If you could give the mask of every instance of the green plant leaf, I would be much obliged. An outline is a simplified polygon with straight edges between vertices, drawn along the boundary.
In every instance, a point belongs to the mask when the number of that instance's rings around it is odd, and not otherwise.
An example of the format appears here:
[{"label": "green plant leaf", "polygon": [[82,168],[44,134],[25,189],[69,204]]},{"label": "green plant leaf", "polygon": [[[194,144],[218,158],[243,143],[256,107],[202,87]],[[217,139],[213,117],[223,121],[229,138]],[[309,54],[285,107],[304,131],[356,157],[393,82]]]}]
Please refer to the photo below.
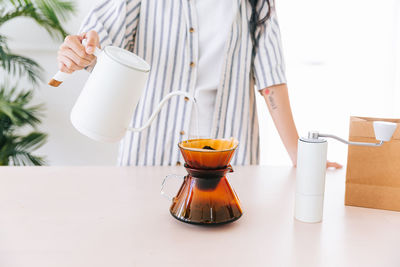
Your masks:
[{"label": "green plant leaf", "polygon": [[0,118],[5,117],[9,119],[14,125],[20,127],[25,125],[29,125],[34,127],[42,121],[39,118],[44,107],[41,105],[28,106],[31,101],[33,97],[33,90],[17,92],[17,87],[15,86],[7,90],[5,85],[0,85]]},{"label": "green plant leaf", "polygon": [[75,11],[76,7],[74,1],[52,0],[13,0],[5,3],[3,2],[0,8],[0,26],[5,23],[13,19],[21,16],[31,18],[34,20],[41,26],[54,38],[59,39],[63,39],[67,34],[59,21],[66,21]]},{"label": "green plant leaf", "polygon": [[[35,150],[45,144],[47,136],[46,134],[39,132],[33,132],[25,136],[19,136],[12,133],[7,134],[1,133],[0,136],[0,166],[9,165],[19,166],[34,165],[45,165],[46,163],[44,157],[40,156],[33,155],[31,151]],[[6,142],[1,142],[3,140]]]},{"label": "green plant leaf", "polygon": [[25,136],[21,137],[17,145],[16,144],[16,149],[22,151],[28,151],[30,152],[37,149],[46,143],[47,135],[43,133],[39,132],[31,132],[31,133]]},{"label": "green plant leaf", "polygon": [[9,73],[15,77],[22,76],[26,75],[32,84],[37,85],[41,79],[41,74],[43,70],[39,65],[39,64],[32,60],[26,57],[21,56],[5,52],[0,46],[0,63],[4,70],[5,70]]},{"label": "green plant leaf", "polygon": [[44,158],[39,156],[32,155],[31,153],[23,151],[17,151],[15,154],[10,157],[12,160],[14,166],[28,166],[30,165],[41,166],[46,164],[46,162]]}]

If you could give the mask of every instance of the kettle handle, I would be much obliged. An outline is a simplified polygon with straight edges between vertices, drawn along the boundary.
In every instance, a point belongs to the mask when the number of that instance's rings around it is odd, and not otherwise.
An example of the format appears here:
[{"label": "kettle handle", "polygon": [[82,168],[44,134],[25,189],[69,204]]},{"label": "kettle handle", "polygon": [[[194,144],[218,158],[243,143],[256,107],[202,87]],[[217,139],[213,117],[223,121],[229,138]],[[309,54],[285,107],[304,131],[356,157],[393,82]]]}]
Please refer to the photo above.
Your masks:
[{"label": "kettle handle", "polygon": [[173,91],[165,96],[162,100],[157,107],[157,109],[153,112],[151,116],[148,120],[142,127],[138,128],[128,127],[127,130],[129,131],[136,132],[140,132],[144,130],[149,127],[154,120],[157,116],[161,110],[164,105],[168,102],[168,100],[174,96],[180,96],[178,95],[185,96],[185,98],[194,102],[196,102],[195,98],[188,93],[183,91]]}]

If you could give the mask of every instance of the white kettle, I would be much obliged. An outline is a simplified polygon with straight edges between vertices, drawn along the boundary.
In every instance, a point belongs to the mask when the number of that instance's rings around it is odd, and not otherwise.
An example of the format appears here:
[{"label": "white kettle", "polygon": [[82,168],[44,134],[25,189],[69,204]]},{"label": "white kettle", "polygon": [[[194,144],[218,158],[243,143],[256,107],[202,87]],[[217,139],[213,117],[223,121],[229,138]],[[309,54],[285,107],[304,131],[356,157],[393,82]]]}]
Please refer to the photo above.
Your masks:
[{"label": "white kettle", "polygon": [[[148,75],[150,71],[150,65],[138,56],[128,51],[118,47],[112,46],[106,46],[103,51],[96,49],[95,55],[97,58],[97,63],[84,87],[71,112],[71,121],[73,125],[78,131],[92,139],[97,141],[108,142],[117,142],[121,140],[128,130],[133,131],[141,131],[149,127],[165,103],[172,97],[177,95],[181,95],[186,97],[193,101],[195,100],[187,92],[179,91],[175,91],[165,96],[147,122],[141,128],[130,128],[129,124],[131,120],[136,106],[141,96],[147,81]],[[70,75],[59,71],[49,84],[53,86],[58,86]]]}]

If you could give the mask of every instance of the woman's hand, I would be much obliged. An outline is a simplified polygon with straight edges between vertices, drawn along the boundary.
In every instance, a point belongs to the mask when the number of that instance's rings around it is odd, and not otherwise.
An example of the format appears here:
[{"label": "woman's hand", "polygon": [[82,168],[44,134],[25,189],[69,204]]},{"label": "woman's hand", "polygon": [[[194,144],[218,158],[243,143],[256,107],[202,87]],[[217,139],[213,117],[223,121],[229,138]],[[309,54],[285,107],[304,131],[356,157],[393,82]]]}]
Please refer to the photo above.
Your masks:
[{"label": "woman's hand", "polygon": [[342,165],[336,162],[333,162],[327,161],[327,168],[342,169],[343,167]]},{"label": "woman's hand", "polygon": [[[96,62],[96,58],[93,54],[96,47],[99,47],[99,37],[96,31],[91,31],[87,33],[79,35],[71,35],[66,37],[64,43],[60,47],[58,53],[58,59],[59,69],[63,72],[67,73],[71,73],[75,71],[80,70],[93,64]],[[87,39],[87,45],[86,49],[82,44],[82,40]]]}]

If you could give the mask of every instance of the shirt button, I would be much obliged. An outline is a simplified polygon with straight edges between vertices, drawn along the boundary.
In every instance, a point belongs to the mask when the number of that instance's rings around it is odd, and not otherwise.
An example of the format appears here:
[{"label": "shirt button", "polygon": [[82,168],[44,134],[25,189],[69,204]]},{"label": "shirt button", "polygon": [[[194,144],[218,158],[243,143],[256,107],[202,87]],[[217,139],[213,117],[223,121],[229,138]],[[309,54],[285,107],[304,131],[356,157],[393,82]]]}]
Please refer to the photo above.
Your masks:
[{"label": "shirt button", "polygon": [[184,135],[186,133],[183,131],[184,130],[180,131],[180,135]]},{"label": "shirt button", "polygon": [[194,33],[195,31],[193,27],[192,27],[189,29],[190,33]]},{"label": "shirt button", "polygon": [[185,97],[184,100],[187,102],[190,100],[189,97]]},{"label": "shirt button", "polygon": [[176,166],[181,166],[181,162],[179,160],[176,164]]},{"label": "shirt button", "polygon": [[195,63],[193,62],[191,62],[190,65],[190,67],[195,67]]}]

